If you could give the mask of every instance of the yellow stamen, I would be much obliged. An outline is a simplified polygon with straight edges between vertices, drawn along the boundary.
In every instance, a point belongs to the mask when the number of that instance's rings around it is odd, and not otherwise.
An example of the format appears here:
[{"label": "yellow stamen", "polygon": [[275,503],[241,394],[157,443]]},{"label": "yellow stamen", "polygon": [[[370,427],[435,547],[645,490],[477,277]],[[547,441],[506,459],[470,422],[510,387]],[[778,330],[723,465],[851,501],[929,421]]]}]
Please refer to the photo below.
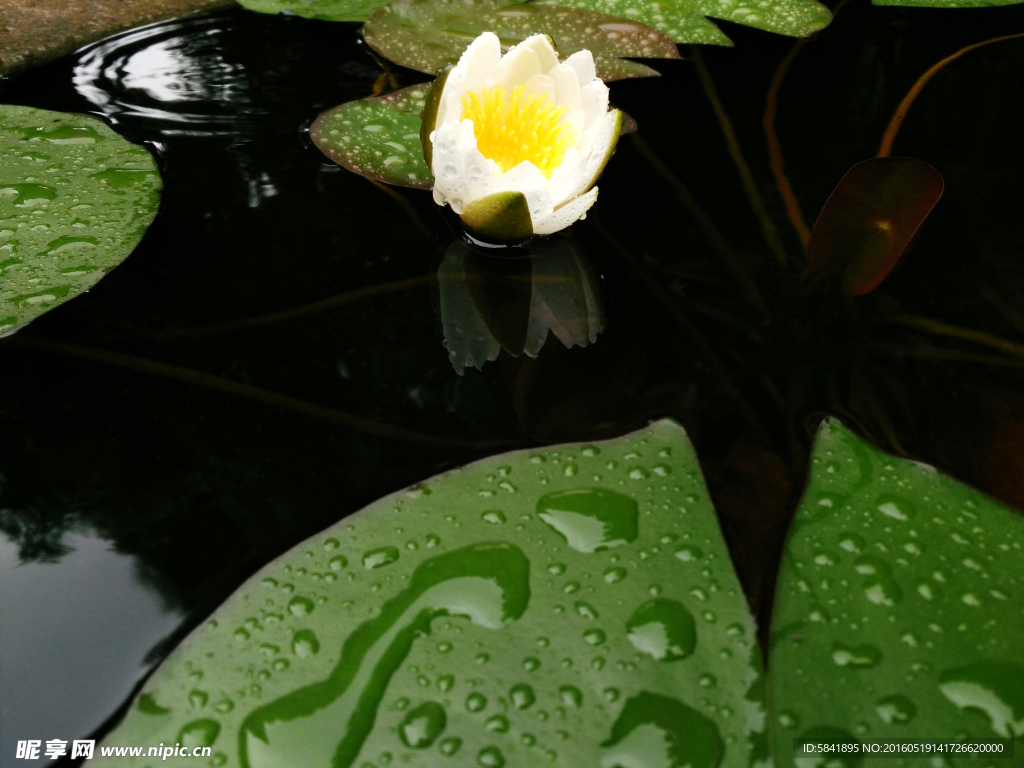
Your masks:
[{"label": "yellow stamen", "polygon": [[473,122],[477,145],[484,157],[494,160],[503,173],[526,160],[531,161],[547,179],[561,163],[568,148],[576,144],[577,136],[570,126],[561,122],[568,107],[555,105],[546,94],[530,94],[523,97],[524,85],[520,83],[507,98],[501,85],[462,95],[462,118]]}]

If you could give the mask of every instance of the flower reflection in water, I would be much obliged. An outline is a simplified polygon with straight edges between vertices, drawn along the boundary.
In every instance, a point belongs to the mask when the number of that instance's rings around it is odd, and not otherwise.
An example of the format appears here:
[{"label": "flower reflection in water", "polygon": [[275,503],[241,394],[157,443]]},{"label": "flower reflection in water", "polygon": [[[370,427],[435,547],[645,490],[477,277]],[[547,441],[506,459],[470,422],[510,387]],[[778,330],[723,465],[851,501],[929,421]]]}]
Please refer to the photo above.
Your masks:
[{"label": "flower reflection in water", "polygon": [[451,244],[438,271],[441,314],[445,342],[453,367],[461,375],[469,365],[481,369],[485,362],[496,360],[502,348],[515,357],[524,354],[536,358],[551,332],[567,348],[595,343],[605,327],[605,318],[598,282],[589,262],[573,239],[559,237],[532,242],[523,247],[511,249],[480,248],[457,240]]}]

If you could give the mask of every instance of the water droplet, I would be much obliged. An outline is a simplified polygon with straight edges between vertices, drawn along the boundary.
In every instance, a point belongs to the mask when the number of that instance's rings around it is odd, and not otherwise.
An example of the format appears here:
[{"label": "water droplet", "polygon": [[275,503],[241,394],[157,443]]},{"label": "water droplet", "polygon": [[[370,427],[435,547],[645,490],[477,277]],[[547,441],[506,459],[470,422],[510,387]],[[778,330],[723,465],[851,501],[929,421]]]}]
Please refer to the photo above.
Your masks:
[{"label": "water droplet", "polygon": [[704,674],[699,678],[698,682],[701,687],[708,688],[712,688],[716,686],[717,680],[715,676],[711,674]]},{"label": "water droplet", "polygon": [[960,709],[974,709],[986,714],[993,731],[1004,738],[1014,738],[1024,734],[1024,667],[1017,663],[1000,660],[984,660],[942,673],[939,680],[939,689],[946,698]]},{"label": "water droplet", "polygon": [[535,704],[536,698],[535,693],[530,685],[523,683],[512,687],[510,691],[510,697],[514,707],[521,710],[526,709]]},{"label": "water droplet", "polygon": [[239,642],[243,642],[249,639],[251,634],[243,628],[238,628],[233,634],[234,639]]},{"label": "water droplet", "polygon": [[210,719],[199,719],[186,724],[179,733],[177,741],[184,747],[192,748],[212,746],[218,737],[221,727],[217,721]]},{"label": "water droplet", "polygon": [[478,752],[477,759],[477,764],[483,768],[503,768],[505,765],[505,759],[503,754],[498,747],[492,745],[485,747]]},{"label": "water droplet", "polygon": [[487,698],[482,694],[478,692],[472,692],[467,697],[465,701],[465,706],[468,711],[475,712],[479,712],[486,708],[487,704]]},{"label": "water droplet", "polygon": [[487,731],[497,733],[504,733],[508,732],[510,728],[510,724],[507,718],[501,715],[495,715],[488,718],[485,722],[485,727]]},{"label": "water droplet", "polygon": [[559,695],[561,700],[564,705],[577,709],[581,707],[583,702],[583,695],[580,689],[570,685],[564,685],[559,688]]},{"label": "water droplet", "polygon": [[602,695],[605,700],[610,703],[614,703],[616,701],[620,698],[620,691],[616,688],[612,687],[608,687],[602,691]]},{"label": "water droplet", "polygon": [[593,646],[597,646],[603,644],[606,640],[606,633],[600,629],[593,628],[585,631],[583,635],[584,640],[589,644]]},{"label": "water droplet", "polygon": [[784,728],[789,729],[794,729],[799,726],[799,719],[796,714],[790,711],[784,711],[779,714],[778,719],[779,724]]},{"label": "water droplet", "polygon": [[460,749],[463,741],[457,737],[449,737],[442,740],[439,745],[439,750],[443,755],[450,756],[455,755]]},{"label": "water droplet", "polygon": [[633,467],[628,470],[628,477],[633,480],[640,480],[650,478],[650,473],[642,467]]},{"label": "water droplet", "polygon": [[678,700],[648,692],[642,692],[628,699],[613,725],[610,738],[603,744],[600,768],[717,768],[723,759],[725,746],[718,728],[713,721]]},{"label": "water droplet", "polygon": [[534,671],[539,668],[541,664],[540,660],[535,657],[528,657],[523,660],[523,667],[528,671]]},{"label": "water droplet", "polygon": [[315,604],[311,599],[301,596],[294,596],[289,602],[287,607],[290,613],[297,617],[305,616],[314,610]]},{"label": "water droplet", "polygon": [[332,537],[325,540],[324,545],[324,549],[329,551],[337,549],[341,545],[338,539]]},{"label": "water droplet", "polygon": [[563,588],[563,592],[567,594],[572,594],[578,591],[581,587],[580,583],[575,581],[567,582]]},{"label": "water droplet", "polygon": [[868,668],[876,666],[880,662],[882,655],[878,649],[869,644],[863,644],[856,646],[848,646],[837,641],[832,648],[832,659],[837,666],[846,667]]},{"label": "water droplet", "polygon": [[346,557],[342,555],[337,555],[328,560],[328,564],[331,570],[338,571],[342,570],[348,565],[348,561]]},{"label": "water droplet", "polygon": [[627,571],[625,568],[617,567],[613,567],[606,570],[603,575],[605,581],[609,584],[616,583],[623,580],[627,575]]},{"label": "water droplet", "polygon": [[903,695],[895,694],[878,699],[875,703],[875,709],[880,718],[888,725],[909,723],[917,713],[917,708],[910,699]]},{"label": "water droplet", "polygon": [[314,632],[308,629],[304,629],[294,632],[292,639],[292,650],[295,655],[301,658],[305,658],[317,654],[320,649],[319,641]]},{"label": "water droplet", "polygon": [[282,658],[280,658],[273,661],[272,666],[274,670],[280,672],[285,670],[289,668],[290,664],[289,660]]},{"label": "water droplet", "polygon": [[627,635],[634,647],[658,660],[671,661],[685,658],[693,652],[697,642],[695,622],[689,611],[680,602],[664,598],[656,598],[645,603],[636,609],[626,623]]},{"label": "water droplet", "polygon": [[437,688],[442,692],[449,692],[454,687],[455,681],[454,675],[442,675],[437,678]]},{"label": "water droplet", "polygon": [[481,514],[481,518],[486,522],[493,524],[501,524],[505,523],[507,519],[504,513],[500,510],[495,509],[493,510],[487,510]]},{"label": "water droplet", "polygon": [[396,547],[390,546],[386,546],[367,551],[363,556],[362,561],[365,568],[370,569],[374,569],[386,566],[393,563],[399,559],[399,551]]},{"label": "water droplet", "polygon": [[585,488],[551,493],[544,496],[537,503],[537,514],[543,521],[562,536],[570,547],[579,552],[590,553],[613,547],[624,545],[637,540],[638,508],[636,501],[625,495],[605,489],[589,489]]},{"label": "water droplet", "polygon": [[548,572],[552,575],[559,575],[563,574],[566,570],[566,565],[562,563],[552,563],[547,567]]},{"label": "water droplet", "polygon": [[200,708],[205,707],[208,701],[209,697],[206,692],[199,690],[192,690],[188,696],[189,703],[192,708]]},{"label": "water droplet", "polygon": [[865,539],[856,533],[841,533],[839,539],[839,546],[846,551],[853,553],[860,552],[866,545]]},{"label": "water droplet", "polygon": [[575,604],[575,609],[578,615],[586,619],[591,620],[597,619],[599,615],[596,609],[588,603],[580,601]]},{"label": "water droplet", "polygon": [[916,512],[914,505],[907,500],[890,494],[882,494],[875,501],[877,509],[885,515],[891,518],[901,521],[905,521],[915,516]]},{"label": "water droplet", "polygon": [[691,545],[685,545],[675,551],[675,557],[682,562],[692,562],[702,557],[703,553],[699,548]]},{"label": "water droplet", "polygon": [[444,707],[435,701],[427,701],[407,712],[399,727],[399,735],[401,740],[406,746],[416,749],[424,749],[432,745],[444,730],[446,726],[446,715]]}]

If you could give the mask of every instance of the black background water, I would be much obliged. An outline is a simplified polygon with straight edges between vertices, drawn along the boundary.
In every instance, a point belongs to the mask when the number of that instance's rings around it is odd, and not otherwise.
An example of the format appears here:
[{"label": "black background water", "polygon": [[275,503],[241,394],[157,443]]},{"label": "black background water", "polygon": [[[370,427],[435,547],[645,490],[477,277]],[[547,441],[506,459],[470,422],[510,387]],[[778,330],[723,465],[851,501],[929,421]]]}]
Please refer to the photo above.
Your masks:
[{"label": "black background water", "polygon": [[[304,131],[319,111],[368,94],[381,71],[353,25],[264,16],[239,10],[127,32],[6,83],[0,101],[57,110],[100,113],[131,141],[146,143],[157,155],[166,185],[160,214],[136,252],[89,293],[39,319],[15,338],[66,342],[164,361],[437,437],[535,443],[612,436],[664,415],[685,423],[719,498],[740,486],[729,458],[748,430],[676,320],[658,303],[642,273],[708,308],[734,312],[738,290],[668,186],[625,141],[601,181],[596,217],[638,262],[631,267],[588,219],[573,229],[601,278],[609,327],[594,346],[567,351],[551,338],[536,361],[508,356],[459,377],[442,344],[436,287],[424,287],[269,326],[200,338],[167,334],[173,329],[214,324],[296,306],[352,289],[432,274],[453,234],[427,193],[403,192],[433,234],[428,240],[389,196],[326,160]],[[13,739],[103,735],[143,675],[256,568],[316,531],[389,491],[497,450],[412,446],[180,381],[0,342],[0,658],[0,756],[13,755]],[[1018,40],[979,50],[941,73],[915,104],[894,150],[930,161],[946,177],[946,194],[912,253],[881,291],[908,311],[1018,339],[1021,332],[990,306],[965,274],[985,274],[1012,300],[1024,283],[1023,45]],[[875,8],[858,1],[801,53],[783,87],[778,124],[791,180],[811,220],[848,167],[872,155],[895,106],[925,68],[966,44],[1024,29],[1024,7],[957,11]],[[782,489],[787,511],[798,496],[803,468],[787,427],[795,422],[803,448],[830,399],[812,396],[791,420],[758,381],[765,370],[783,392],[801,366],[836,372],[841,401],[848,385],[840,376],[851,341],[843,335],[796,352],[787,307],[794,280],[776,275],[693,65],[658,61],[663,78],[613,84],[612,99],[639,120],[644,139],[690,188],[765,287],[777,319],[764,332],[765,344],[699,311],[693,319],[766,424],[792,487]],[[978,483],[958,432],[971,410],[969,394],[984,387],[1016,398],[1023,391],[1017,369],[972,364],[893,362],[886,368],[903,392],[891,404],[901,440],[911,454]],[[704,54],[788,249],[799,250],[769,176],[760,121],[769,79],[791,40],[723,23],[737,47]],[[753,604],[764,621],[774,560],[750,554],[762,530],[735,516],[723,521]],[[787,515],[779,513],[764,524],[778,535]],[[399,70],[400,85],[425,77]]]}]

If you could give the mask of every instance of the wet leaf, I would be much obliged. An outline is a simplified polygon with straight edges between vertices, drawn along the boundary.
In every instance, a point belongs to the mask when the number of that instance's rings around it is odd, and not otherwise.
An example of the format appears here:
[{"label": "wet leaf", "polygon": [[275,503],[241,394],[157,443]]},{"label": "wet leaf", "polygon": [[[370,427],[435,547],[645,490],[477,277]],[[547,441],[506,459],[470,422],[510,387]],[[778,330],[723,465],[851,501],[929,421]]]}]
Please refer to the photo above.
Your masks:
[{"label": "wet leaf", "polygon": [[1024,593],[1024,517],[927,466],[887,455],[870,447],[831,419],[822,425],[813,449],[811,478],[790,532],[778,583],[772,628],[770,728],[777,766],[793,767],[793,738],[829,734],[832,741],[855,735],[870,738],[936,738],[935,734],[962,735],[971,738],[1011,738],[1024,736],[1024,660],[1019,649],[1024,627],[1021,598]]},{"label": "wet leaf", "polygon": [[385,4],[380,0],[237,0],[241,5],[251,11],[273,14],[288,12],[305,18],[329,21],[365,21],[378,8]]},{"label": "wet leaf", "polygon": [[429,88],[429,84],[402,89],[382,97],[364,99],[340,105],[321,114],[311,126],[310,135],[317,147],[335,162],[349,170],[372,179],[391,184],[422,189],[432,189],[433,178],[424,158],[420,136],[420,117]]},{"label": "wet leaf", "polygon": [[808,246],[810,269],[817,274],[839,278],[845,295],[867,294],[880,284],[896,264],[941,196],[944,184],[941,175],[927,163],[912,158],[884,157],[863,161],[850,169],[830,196],[816,222]]},{"label": "wet leaf", "polygon": [[620,0],[559,0],[557,4],[564,7],[579,8],[635,21],[662,31],[677,43],[693,43],[731,46],[733,42],[689,2],[679,2],[675,0],[633,0],[625,8]]},{"label": "wet leaf", "polygon": [[486,30],[498,35],[505,50],[533,34],[546,33],[552,37],[562,59],[583,48],[594,53],[598,76],[607,81],[633,77],[657,76],[657,72],[644,65],[616,57],[657,58],[680,58],[676,46],[668,36],[643,24],[589,11],[538,4],[503,4],[487,0],[400,0],[376,11],[366,23],[363,33],[367,43],[381,55],[400,65],[432,74],[447,64],[457,61],[470,42]]},{"label": "wet leaf", "polygon": [[[377,765],[385,752],[396,765],[562,766],[566,768],[645,764],[653,749],[667,768],[745,768],[752,763],[751,740],[762,741],[763,715],[754,628],[731,567],[692,447],[680,427],[664,420],[621,439],[590,445],[567,445],[495,456],[393,494],[313,537],[262,569],[181,644],[145,685],[141,695],[170,713],[150,715],[136,703],[105,743],[122,745],[212,741],[216,763],[247,768],[294,766],[320,768]],[[97,749],[97,766],[116,764]]]},{"label": "wet leaf", "polygon": [[[316,146],[336,163],[353,172],[384,183],[420,189],[432,189],[433,179],[422,150],[422,126],[420,117],[431,89],[431,82],[407,87],[383,96],[349,102],[322,113],[310,127],[310,136]],[[632,117],[622,112],[622,135],[636,131],[637,123]]]},{"label": "wet leaf", "polygon": [[89,289],[132,252],[157,212],[161,182],[153,157],[144,149],[127,142],[96,118],[3,104],[0,108],[0,279],[0,333],[9,332]]},{"label": "wet leaf", "polygon": [[873,0],[873,5],[884,6],[898,6],[932,8],[962,8],[991,7],[1018,4],[1023,0]]}]

